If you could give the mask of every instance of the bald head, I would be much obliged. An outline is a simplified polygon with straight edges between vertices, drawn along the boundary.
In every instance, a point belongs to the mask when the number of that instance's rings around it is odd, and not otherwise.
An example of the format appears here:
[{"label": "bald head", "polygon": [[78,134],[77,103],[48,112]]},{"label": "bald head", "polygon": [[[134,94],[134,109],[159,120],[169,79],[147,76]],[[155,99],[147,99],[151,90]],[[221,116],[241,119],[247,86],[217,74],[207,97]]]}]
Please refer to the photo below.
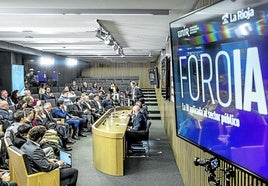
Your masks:
[{"label": "bald head", "polygon": [[4,110],[8,110],[9,109],[9,105],[7,101],[3,100],[4,101],[0,101],[0,108]]}]

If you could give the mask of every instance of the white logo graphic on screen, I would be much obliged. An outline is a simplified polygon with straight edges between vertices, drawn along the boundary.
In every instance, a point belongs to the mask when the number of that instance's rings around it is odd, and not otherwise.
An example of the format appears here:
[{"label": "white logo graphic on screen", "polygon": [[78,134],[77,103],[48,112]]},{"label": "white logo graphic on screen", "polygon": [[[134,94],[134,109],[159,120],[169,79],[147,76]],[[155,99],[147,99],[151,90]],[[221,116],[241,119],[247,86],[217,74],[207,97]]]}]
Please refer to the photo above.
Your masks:
[{"label": "white logo graphic on screen", "polygon": [[243,20],[248,20],[255,15],[254,10],[253,8],[248,7],[247,9],[243,9],[236,12],[237,13],[231,14],[225,13],[222,17],[222,24],[225,24],[232,23]]},{"label": "white logo graphic on screen", "polygon": [[226,13],[222,16],[222,22],[223,20],[222,24],[228,24],[229,22],[229,15],[230,14]]}]

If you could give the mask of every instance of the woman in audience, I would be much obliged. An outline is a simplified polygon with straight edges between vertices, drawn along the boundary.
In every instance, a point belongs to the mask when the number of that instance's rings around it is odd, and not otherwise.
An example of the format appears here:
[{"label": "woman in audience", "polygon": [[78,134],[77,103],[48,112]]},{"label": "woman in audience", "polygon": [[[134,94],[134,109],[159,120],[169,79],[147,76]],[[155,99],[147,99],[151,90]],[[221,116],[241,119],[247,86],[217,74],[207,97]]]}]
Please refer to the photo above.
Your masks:
[{"label": "woman in audience", "polygon": [[12,101],[15,105],[17,105],[20,99],[20,95],[19,90],[16,90],[12,91],[12,92],[10,97]]},{"label": "woman in audience", "polygon": [[98,86],[96,82],[94,83],[93,83],[92,87],[90,89],[91,92],[94,93],[98,93],[99,89],[98,90]]}]

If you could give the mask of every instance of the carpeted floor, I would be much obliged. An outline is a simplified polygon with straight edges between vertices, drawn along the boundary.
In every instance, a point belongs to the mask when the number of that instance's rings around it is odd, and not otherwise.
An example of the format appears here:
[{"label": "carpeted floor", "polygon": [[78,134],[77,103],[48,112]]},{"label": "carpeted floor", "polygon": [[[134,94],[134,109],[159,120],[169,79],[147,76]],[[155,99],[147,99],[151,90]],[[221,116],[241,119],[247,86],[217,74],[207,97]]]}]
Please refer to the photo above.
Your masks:
[{"label": "carpeted floor", "polygon": [[125,166],[125,175],[121,177],[111,176],[105,174],[100,172],[94,168],[93,164],[92,153],[92,141],[91,134],[87,137],[80,140],[72,146],[73,150],[72,152],[73,156],[73,166],[79,170],[79,176],[77,186],[92,186],[90,185],[99,186],[151,186],[184,186],[179,171],[177,167],[172,153],[166,136],[161,122],[160,120],[152,120],[152,125],[150,129],[150,144],[151,150],[150,157],[136,158],[132,157],[130,158],[126,158],[124,166]]}]

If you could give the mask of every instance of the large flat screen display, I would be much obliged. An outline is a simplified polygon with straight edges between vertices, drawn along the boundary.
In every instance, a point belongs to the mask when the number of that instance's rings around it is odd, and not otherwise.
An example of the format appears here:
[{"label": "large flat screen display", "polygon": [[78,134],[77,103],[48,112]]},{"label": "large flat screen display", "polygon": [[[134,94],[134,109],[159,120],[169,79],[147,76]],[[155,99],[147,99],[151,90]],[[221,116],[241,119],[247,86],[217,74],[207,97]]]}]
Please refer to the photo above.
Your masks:
[{"label": "large flat screen display", "polygon": [[268,2],[260,0],[255,1],[245,0],[236,1],[226,0],[188,15],[175,21],[170,24],[172,51],[172,58],[175,95],[176,127],[178,136],[199,147],[232,163],[246,170],[263,179],[268,181],[268,111],[267,107],[268,99]]}]

